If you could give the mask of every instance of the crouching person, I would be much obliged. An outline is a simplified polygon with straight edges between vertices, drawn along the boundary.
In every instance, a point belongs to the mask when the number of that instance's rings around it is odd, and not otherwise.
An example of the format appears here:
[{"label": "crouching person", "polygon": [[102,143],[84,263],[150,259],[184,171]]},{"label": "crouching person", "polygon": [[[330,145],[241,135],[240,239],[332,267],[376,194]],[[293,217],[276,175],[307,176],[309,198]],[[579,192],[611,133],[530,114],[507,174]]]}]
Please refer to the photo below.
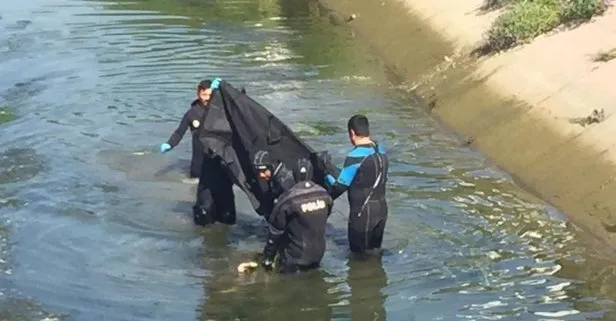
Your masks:
[{"label": "crouching person", "polygon": [[[325,235],[326,223],[333,206],[333,200],[325,189],[309,180],[312,175],[312,165],[307,159],[299,159],[293,171],[295,184],[280,194],[271,213],[268,217],[269,231],[268,239],[262,254],[259,260],[262,267],[272,270],[277,254],[280,260],[276,266],[277,272],[287,274],[315,268],[319,266],[325,251]],[[260,177],[268,181],[272,178],[264,166],[257,166],[260,172]]]}]

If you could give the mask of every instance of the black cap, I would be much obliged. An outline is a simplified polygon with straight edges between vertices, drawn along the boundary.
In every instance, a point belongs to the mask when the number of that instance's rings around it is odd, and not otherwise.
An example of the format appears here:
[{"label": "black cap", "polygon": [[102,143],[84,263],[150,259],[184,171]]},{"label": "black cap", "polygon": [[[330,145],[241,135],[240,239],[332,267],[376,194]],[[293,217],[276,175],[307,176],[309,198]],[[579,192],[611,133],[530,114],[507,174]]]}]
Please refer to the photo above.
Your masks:
[{"label": "black cap", "polygon": [[262,171],[268,169],[272,170],[272,163],[269,152],[264,150],[260,150],[255,153],[253,160],[253,165],[257,170]]}]

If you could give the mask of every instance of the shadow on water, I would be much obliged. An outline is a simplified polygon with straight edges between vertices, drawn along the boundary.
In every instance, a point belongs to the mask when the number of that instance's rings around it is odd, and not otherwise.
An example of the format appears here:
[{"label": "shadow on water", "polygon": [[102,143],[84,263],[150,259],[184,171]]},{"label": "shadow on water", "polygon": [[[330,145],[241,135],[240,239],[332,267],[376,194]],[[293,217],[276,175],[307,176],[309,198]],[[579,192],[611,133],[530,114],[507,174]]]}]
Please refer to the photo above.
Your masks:
[{"label": "shadow on water", "polygon": [[[387,320],[387,313],[385,307],[385,303],[387,299],[387,295],[382,292],[387,286],[387,275],[383,268],[383,263],[380,258],[374,257],[368,257],[363,259],[352,259],[348,261],[348,275],[346,279],[346,283],[350,287],[349,296],[347,296],[348,306],[350,310],[347,314],[351,317],[351,320],[368,321],[382,321]],[[409,315],[412,315],[412,311],[409,311]]]},{"label": "shadow on water", "polygon": [[101,159],[103,163],[111,169],[125,172],[130,180],[141,181],[175,181],[177,182],[186,177],[186,173],[190,167],[190,159],[178,159],[166,157],[152,153],[137,152],[113,150],[103,150],[96,155]]}]

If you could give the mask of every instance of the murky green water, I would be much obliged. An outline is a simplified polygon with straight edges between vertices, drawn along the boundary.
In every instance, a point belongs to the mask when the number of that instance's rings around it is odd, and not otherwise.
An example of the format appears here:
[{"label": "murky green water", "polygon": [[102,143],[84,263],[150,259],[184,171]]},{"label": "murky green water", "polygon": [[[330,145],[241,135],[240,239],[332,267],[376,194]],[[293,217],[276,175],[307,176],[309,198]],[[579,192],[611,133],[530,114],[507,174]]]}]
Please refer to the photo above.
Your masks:
[{"label": "murky green water", "polygon": [[[4,227],[0,231],[0,320],[13,320],[423,320],[614,320],[614,272],[611,264],[592,257],[557,212],[519,190],[505,175],[487,165],[483,157],[461,146],[417,108],[387,86],[384,71],[346,29],[333,26],[316,5],[297,0],[204,1],[200,0],[147,0],[126,1],[34,0],[2,2],[0,9],[0,216]],[[172,153],[156,154],[157,145],[166,140],[193,98],[195,85],[201,78],[219,76],[238,86],[245,86],[250,94],[304,135],[314,147],[329,149],[340,162],[349,146],[344,131],[346,120],[353,113],[364,112],[371,118],[375,136],[387,145],[392,162],[389,198],[391,212],[384,244],[389,253],[379,261],[356,262],[347,260],[345,225],[346,201],[342,197],[330,222],[328,249],[321,270],[290,279],[262,273],[238,278],[234,266],[262,248],[265,235],[261,220],[253,213],[245,197],[238,191],[238,207],[243,210],[238,226],[203,229],[193,226],[190,213],[195,187],[181,182],[189,162],[189,136]]]}]

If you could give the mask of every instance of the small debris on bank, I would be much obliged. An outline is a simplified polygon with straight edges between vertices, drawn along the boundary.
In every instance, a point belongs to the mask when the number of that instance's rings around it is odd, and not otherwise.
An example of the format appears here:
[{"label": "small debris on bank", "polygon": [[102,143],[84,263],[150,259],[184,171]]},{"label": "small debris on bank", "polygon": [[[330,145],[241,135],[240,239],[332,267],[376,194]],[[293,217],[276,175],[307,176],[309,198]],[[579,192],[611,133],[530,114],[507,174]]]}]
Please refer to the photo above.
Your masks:
[{"label": "small debris on bank", "polygon": [[358,16],[354,13],[350,15],[345,21],[348,23],[356,19],[357,17]]},{"label": "small debris on bank", "polygon": [[469,146],[473,145],[473,144],[475,140],[475,138],[471,136],[471,137],[466,138],[462,145],[465,146]]},{"label": "small debris on bank", "polygon": [[594,109],[590,115],[586,117],[583,117],[573,118],[568,121],[573,124],[578,124],[582,126],[582,127],[586,127],[588,125],[595,123],[600,123],[604,121],[605,119],[605,114],[604,109],[598,110]]},{"label": "small debris on bank", "polygon": [[606,231],[610,233],[615,233],[616,231],[616,225],[608,225],[607,223],[603,222],[601,222],[602,225],[605,230]]},{"label": "small debris on bank", "polygon": [[594,56],[593,61],[596,62],[600,62],[605,63],[611,61],[611,60],[616,59],[616,48],[611,48],[613,49],[602,51],[601,51]]}]

